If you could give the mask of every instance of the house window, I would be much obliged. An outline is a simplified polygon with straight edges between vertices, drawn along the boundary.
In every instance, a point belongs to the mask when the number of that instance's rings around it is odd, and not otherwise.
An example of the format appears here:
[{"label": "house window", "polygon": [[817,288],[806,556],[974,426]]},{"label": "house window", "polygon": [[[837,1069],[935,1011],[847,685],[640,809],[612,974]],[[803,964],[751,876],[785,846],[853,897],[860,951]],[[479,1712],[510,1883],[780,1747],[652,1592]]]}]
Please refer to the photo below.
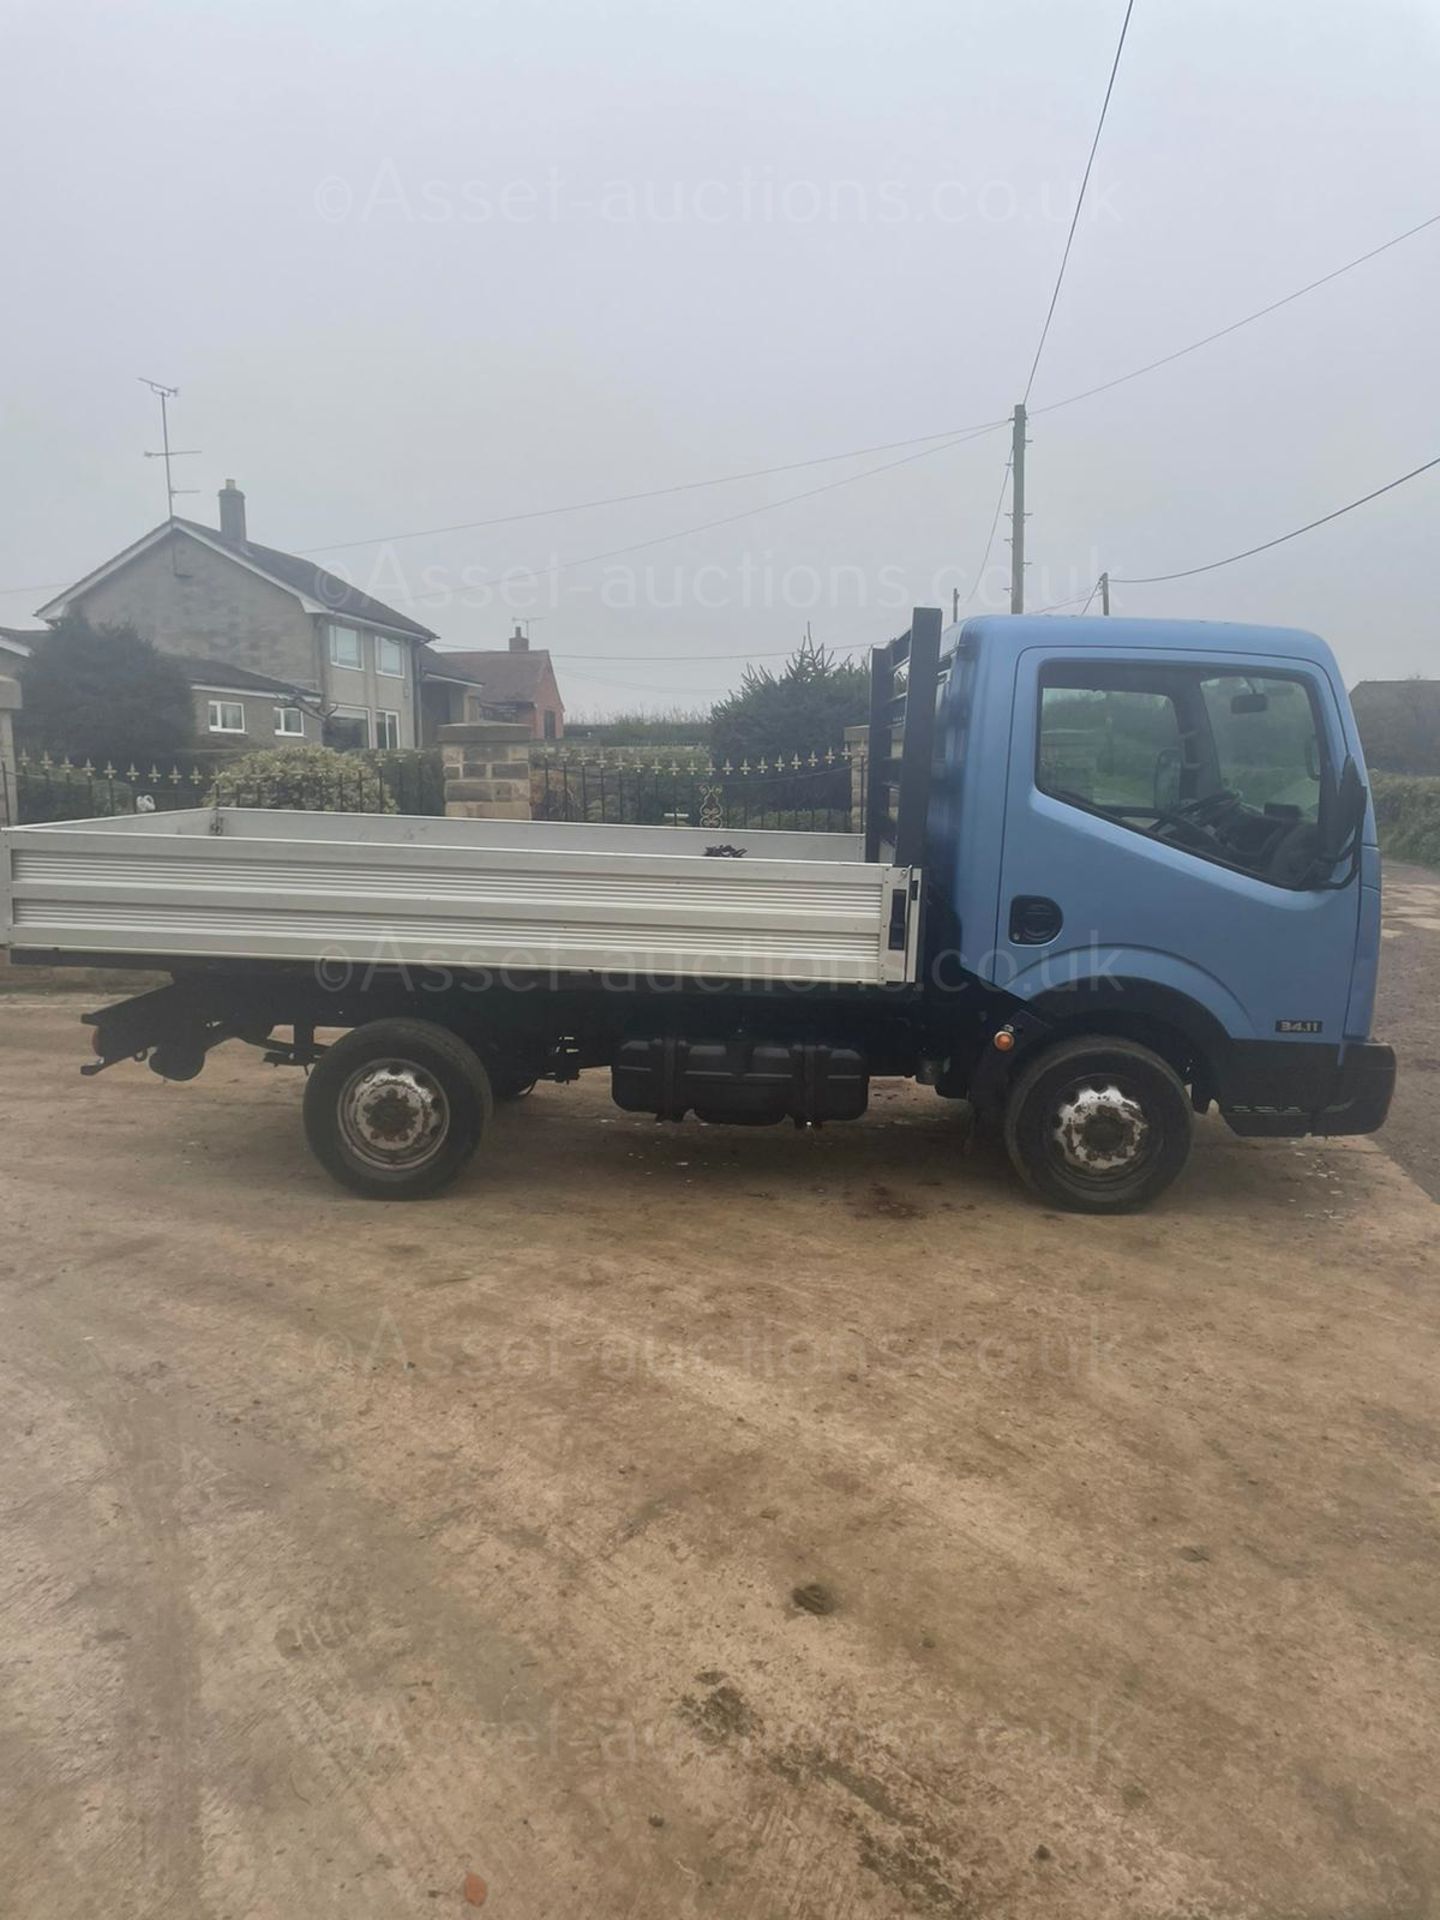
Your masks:
[{"label": "house window", "polygon": [[376,670],[378,674],[395,677],[404,677],[406,667],[404,646],[401,642],[378,634],[375,638],[376,658]]},{"label": "house window", "polygon": [[324,744],[342,751],[369,747],[371,743],[370,716],[368,710],[360,707],[337,706],[324,722]]},{"label": "house window", "polygon": [[381,710],[376,713],[377,730],[376,745],[384,749],[398,749],[400,745],[400,714],[394,711]]},{"label": "house window", "polygon": [[275,731],[277,735],[304,737],[304,722],[302,710],[295,707],[276,706],[274,710],[275,718]]},{"label": "house window", "polygon": [[359,669],[363,667],[363,646],[361,634],[352,627],[330,624],[329,629],[329,656],[331,664],[344,668]]},{"label": "house window", "polygon": [[543,718],[544,739],[553,740],[557,738],[557,716],[555,710],[545,710]]},{"label": "house window", "polygon": [[208,730],[213,733],[245,733],[245,719],[243,703],[236,701],[212,699],[208,702]]}]

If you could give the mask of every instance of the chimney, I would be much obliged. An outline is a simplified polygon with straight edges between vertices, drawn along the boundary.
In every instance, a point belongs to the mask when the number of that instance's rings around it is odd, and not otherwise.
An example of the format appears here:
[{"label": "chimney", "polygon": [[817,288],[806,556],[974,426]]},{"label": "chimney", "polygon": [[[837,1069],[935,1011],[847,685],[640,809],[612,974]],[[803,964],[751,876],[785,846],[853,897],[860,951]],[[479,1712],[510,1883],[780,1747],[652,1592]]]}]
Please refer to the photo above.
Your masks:
[{"label": "chimney", "polygon": [[529,650],[529,641],[520,624],[517,620],[514,631],[509,640],[508,646],[510,652],[524,652]]},{"label": "chimney", "polygon": [[236,486],[233,478],[227,478],[218,496],[219,504],[220,532],[226,539],[242,543],[246,541],[245,495]]}]

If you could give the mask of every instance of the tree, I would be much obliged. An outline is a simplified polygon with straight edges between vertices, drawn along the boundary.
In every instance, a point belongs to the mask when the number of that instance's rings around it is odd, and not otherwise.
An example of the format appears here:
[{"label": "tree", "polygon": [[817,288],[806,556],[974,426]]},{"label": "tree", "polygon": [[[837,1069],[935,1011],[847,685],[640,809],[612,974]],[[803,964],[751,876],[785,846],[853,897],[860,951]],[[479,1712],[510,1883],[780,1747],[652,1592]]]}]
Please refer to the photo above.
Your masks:
[{"label": "tree", "polygon": [[27,748],[100,765],[110,761],[122,771],[132,763],[142,767],[194,744],[194,715],[190,686],[182,669],[127,623],[92,627],[82,615],[69,615],[36,645],[21,671],[24,704],[19,716],[21,737]]},{"label": "tree", "polygon": [[749,759],[753,763],[758,757],[841,748],[846,726],[863,724],[868,718],[869,680],[865,667],[839,663],[825,646],[813,643],[808,634],[777,676],[766,667],[746,666],[739,691],[716,705],[711,716],[711,747],[717,761]]}]

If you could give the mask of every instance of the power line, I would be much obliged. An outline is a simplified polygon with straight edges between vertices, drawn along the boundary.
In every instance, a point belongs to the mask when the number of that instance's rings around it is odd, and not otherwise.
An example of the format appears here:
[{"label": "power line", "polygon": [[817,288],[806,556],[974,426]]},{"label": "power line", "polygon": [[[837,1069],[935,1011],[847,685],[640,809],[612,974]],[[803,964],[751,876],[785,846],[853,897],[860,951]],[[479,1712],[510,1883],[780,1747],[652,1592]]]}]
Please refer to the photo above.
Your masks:
[{"label": "power line", "polygon": [[[1283,535],[1222,559],[1199,566],[1157,576],[1132,576],[1110,575],[1111,583],[1127,585],[1158,584],[1212,571],[1270,549],[1330,522],[1401,486],[1440,465],[1440,455],[1424,464],[1347,504]],[[1037,610],[1038,614],[1049,614],[1083,602],[1081,614],[1088,610],[1102,584],[1098,578],[1086,594],[1073,597]],[[749,653],[737,655],[701,655],[692,657],[698,660],[774,657],[770,655]],[[556,655],[561,658],[613,659],[652,657],[648,656],[576,656]],[[856,647],[842,646],[831,651],[854,651]]]},{"label": "power line", "polygon": [[[693,526],[572,560],[554,562],[543,568],[502,569],[510,579],[539,579],[630,554],[744,520],[777,507],[813,498],[879,474],[928,458],[996,430],[987,425],[888,463],[787,496],[783,500],[765,503]],[[413,605],[450,595],[448,587],[429,594],[396,596]],[[485,584],[498,576],[494,570],[465,583],[467,587]]]},{"label": "power line", "polygon": [[729,694],[734,688],[730,685],[715,687],[686,687],[675,689],[658,688],[651,684],[632,683],[627,680],[617,680],[607,675],[597,676],[578,666],[567,667],[567,682],[575,680],[595,686],[635,694],[647,695],[654,699],[676,702],[703,697],[711,698]]},{"label": "power line", "polygon": [[1106,119],[1135,1],[1128,0],[1099,116],[1078,193],[1054,288],[1024,391],[1023,402],[1028,403],[1058,301],[1091,173]]},{"label": "power line", "polygon": [[[951,427],[934,433],[870,445],[827,456],[821,456],[652,489],[442,526],[299,549],[300,554],[309,555],[487,528],[623,504],[632,504],[705,488],[778,475],[868,455],[930,445],[940,440],[993,430],[1009,423],[1009,414],[988,420]],[[1046,414],[1080,402],[1163,367],[1262,319],[1440,223],[1440,213],[1434,215],[1301,287],[1203,337],[1128,372],[1061,399],[1029,409],[1031,416]],[[13,591],[42,591],[61,582]]]},{"label": "power line", "polygon": [[[685,665],[700,662],[723,662],[792,657],[797,649],[792,647],[764,650],[750,649],[731,654],[701,654],[689,656],[594,654],[551,653],[552,659],[632,663],[643,663],[653,665]],[[873,646],[873,640],[853,643],[826,643],[826,651],[832,653],[863,651]],[[438,657],[445,658],[445,652],[439,652]]]},{"label": "power line", "polygon": [[1083,600],[1084,604],[1081,608],[1081,615],[1087,610],[1100,586],[1098,578],[1085,595],[1078,594],[1070,598],[1034,610],[1036,617],[1048,615],[1079,604]]},{"label": "power line", "polygon": [[1440,222],[1439,212],[1335,269],[1223,327],[1137,368],[1062,399],[1030,409],[1031,415],[1047,414],[1098,395],[1172,363],[1241,329],[1275,312],[1386,252]]},{"label": "power line", "polygon": [[307,556],[359,547],[479,530],[604,507],[642,502],[696,490],[792,472],[902,448],[919,447],[947,438],[990,430],[1006,423],[1005,419],[996,419],[837,453],[616,496],[607,496],[560,506],[536,509],[463,523],[298,549],[299,553]]},{"label": "power line", "polygon": [[[1006,424],[1009,416],[825,456],[623,495],[612,496],[484,519],[296,550],[306,555],[467,531],[639,501],[798,470],[905,447],[930,445],[940,440],[996,429]],[[1032,418],[1084,401],[1164,367],[1275,312],[1440,223],[1439,212],[1303,286],[1205,336],[1130,371],[1066,397],[1028,409]],[[57,590],[72,583],[67,579],[0,588],[5,596]]]},{"label": "power line", "polygon": [[1111,574],[1112,583],[1120,584],[1156,584],[1187,578],[1218,569],[1278,546],[1332,521],[1399,487],[1422,474],[1440,465],[1440,455],[1433,459],[1337,509],[1273,539],[1213,562],[1156,576],[1129,577]]},{"label": "power line", "polygon": [[962,605],[968,606],[979,591],[994,543],[995,536],[1003,509],[1008,484],[1011,472],[1011,457],[1007,456],[994,512],[982,559],[970,591]]},{"label": "power line", "polygon": [[[403,540],[478,529],[670,495],[748,479],[770,476],[857,457],[863,453],[918,446],[920,452],[775,501],[765,502],[739,513],[624,547],[541,570],[519,569],[521,577],[541,577],[541,572],[553,572],[617,556],[762,513],[882,473],[1009,425],[1009,415],[993,420],[827,456],[705,480],[683,483],[642,493],[617,496],[443,527],[294,550],[304,556],[362,546],[390,544]],[[70,584],[67,580],[0,588],[5,595],[50,591]],[[431,595],[409,596],[412,602],[440,597],[444,589]],[[481,584],[495,576],[493,571],[468,584]]]}]

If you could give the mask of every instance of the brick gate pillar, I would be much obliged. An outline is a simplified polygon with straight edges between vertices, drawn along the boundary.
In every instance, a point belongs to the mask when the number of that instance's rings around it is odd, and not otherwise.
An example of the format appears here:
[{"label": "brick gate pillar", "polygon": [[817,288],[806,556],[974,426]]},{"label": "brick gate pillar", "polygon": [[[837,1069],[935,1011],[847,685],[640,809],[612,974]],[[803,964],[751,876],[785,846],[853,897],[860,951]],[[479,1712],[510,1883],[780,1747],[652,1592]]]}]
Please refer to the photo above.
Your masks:
[{"label": "brick gate pillar", "polygon": [[443,769],[446,817],[531,819],[530,757],[531,731],[526,725],[511,722],[481,721],[444,725],[438,731]]}]

